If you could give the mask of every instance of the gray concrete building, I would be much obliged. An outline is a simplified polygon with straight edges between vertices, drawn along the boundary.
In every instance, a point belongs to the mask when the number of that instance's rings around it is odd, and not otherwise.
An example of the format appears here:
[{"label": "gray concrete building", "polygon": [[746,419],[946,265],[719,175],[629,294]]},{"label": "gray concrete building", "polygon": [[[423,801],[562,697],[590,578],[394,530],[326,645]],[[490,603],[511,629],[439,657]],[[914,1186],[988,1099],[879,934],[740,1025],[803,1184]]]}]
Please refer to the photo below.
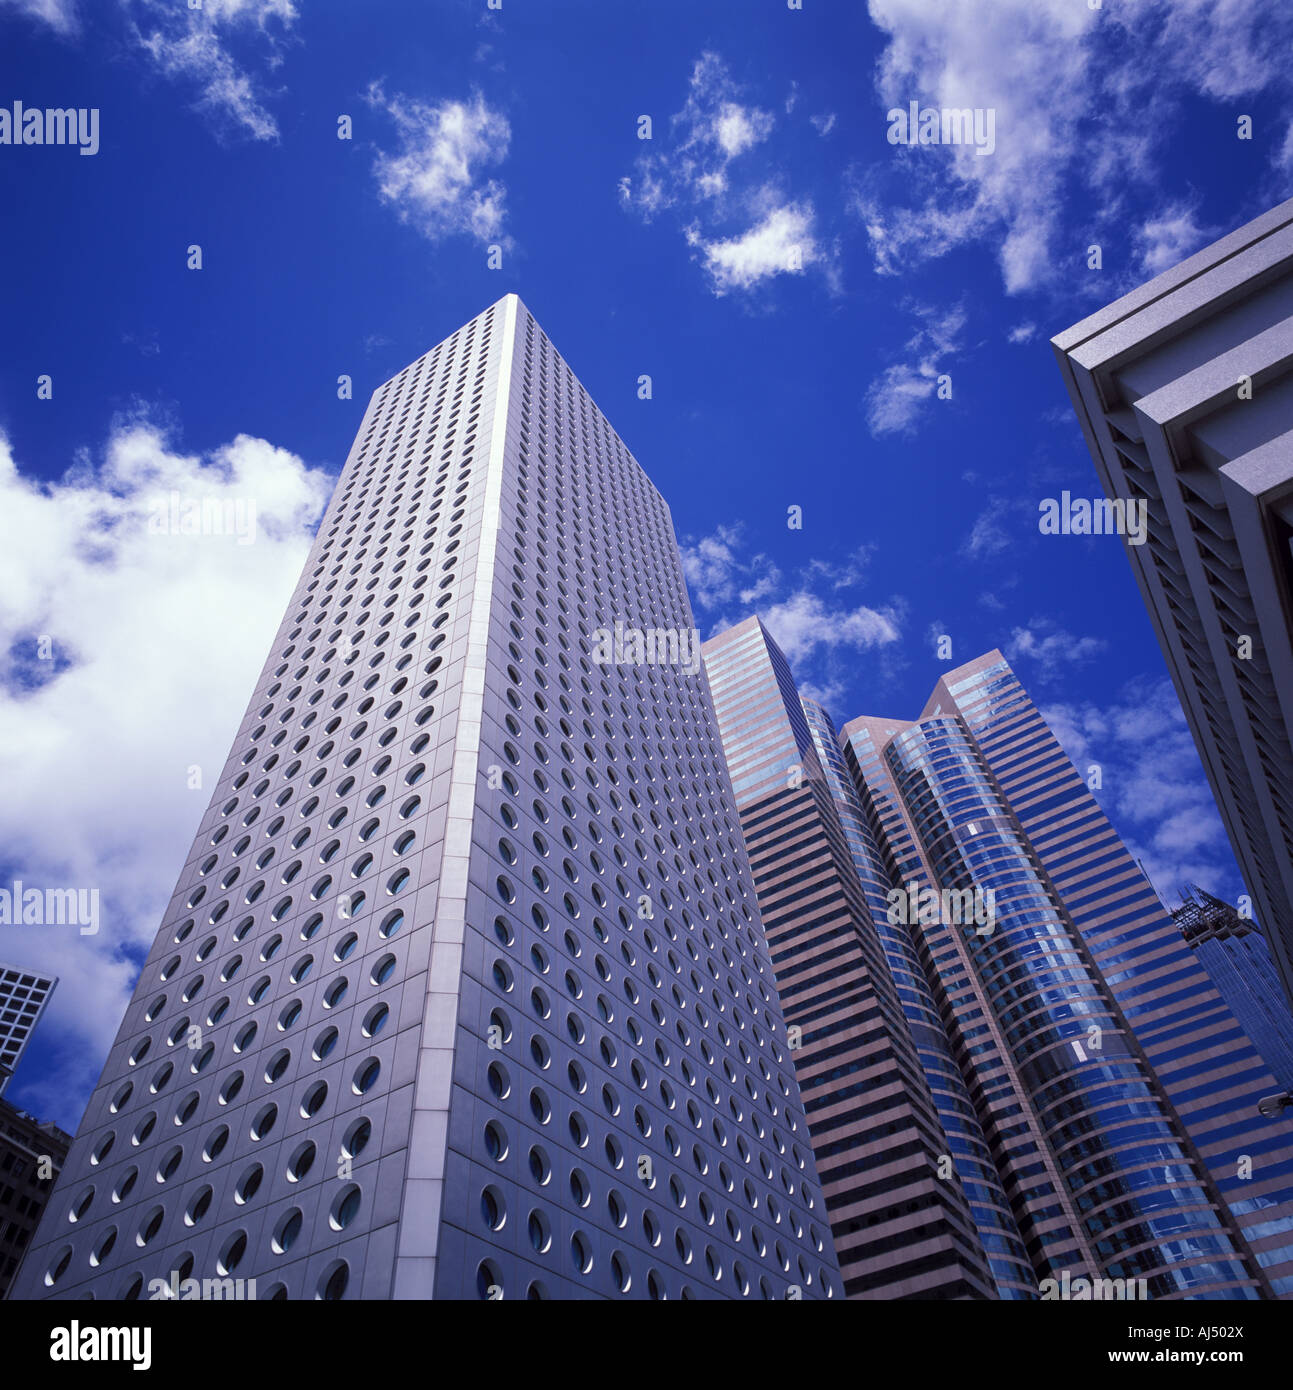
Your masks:
[{"label": "gray concrete building", "polygon": [[814,1298],[842,1293],[824,1203],[668,511],[661,497],[520,300],[509,294],[375,391],[32,1249],[19,1273],[15,1297],[140,1298],[155,1279],[256,1278],[258,1298]]},{"label": "gray concrete building", "polygon": [[1293,199],[1268,212],[1056,337],[1052,343],[1107,498],[1144,509],[1148,539],[1126,548],[1259,919],[1274,950],[1286,993],[1293,995]]}]

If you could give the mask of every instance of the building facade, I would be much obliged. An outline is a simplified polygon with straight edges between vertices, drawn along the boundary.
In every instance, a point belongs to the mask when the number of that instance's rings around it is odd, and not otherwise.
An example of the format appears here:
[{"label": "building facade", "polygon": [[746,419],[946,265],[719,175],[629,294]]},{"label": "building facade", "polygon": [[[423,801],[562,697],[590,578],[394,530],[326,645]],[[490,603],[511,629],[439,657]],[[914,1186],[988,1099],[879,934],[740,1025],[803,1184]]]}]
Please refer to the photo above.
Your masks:
[{"label": "building facade", "polygon": [[31,1241],[66,1158],[72,1136],[50,1123],[44,1123],[0,1099],[0,1299],[5,1297],[18,1267]]},{"label": "building facade", "polygon": [[1291,199],[1056,337],[1053,346],[1107,500],[1143,511],[1147,534],[1143,544],[1124,543],[1253,903],[1280,968],[1286,995],[1293,1000],[1293,211]]},{"label": "building facade", "polygon": [[[883,939],[925,1073],[936,1095],[943,1132],[956,1140],[959,1170],[980,1240],[989,1251],[999,1296],[1037,1296],[1048,1282],[1086,1276],[1136,1282],[1150,1298],[1255,1298],[1288,1293],[1288,1150],[1281,1126],[1257,1115],[1257,1100],[1274,1081],[1005,661],[995,652],[948,673],[917,720],[856,719],[837,736],[843,760],[821,759],[873,922],[888,917]],[[729,656],[711,676],[739,804],[746,779],[781,771],[795,750],[785,739],[756,765],[749,754],[770,686],[763,663],[788,706],[794,686],[780,653],[741,665],[734,653],[777,650],[755,619],[706,645]],[[826,712],[804,701],[819,753],[833,731]],[[790,904],[780,930],[794,934],[797,904]],[[819,1150],[819,1171],[832,1196],[829,1162]],[[782,981],[788,1021],[795,1022],[793,1001]],[[762,903],[758,850],[750,847]],[[836,1233],[847,1288],[848,1259]]]},{"label": "building facade", "polygon": [[14,1296],[139,1298],[154,1279],[256,1278],[258,1298],[818,1298],[842,1293],[808,1132],[666,505],[522,303],[509,294],[375,391],[37,1238]]},{"label": "building facade", "polygon": [[[1111,1135],[1127,1134],[1134,1154],[1182,1148],[1181,1178],[1201,1182],[1210,1206],[1219,1192],[1226,1205],[1217,1213],[1218,1229],[1208,1232],[1200,1205],[1198,1230],[1161,1242],[1172,1262],[1171,1276],[1207,1287],[1212,1278],[1224,1285],[1234,1272],[1232,1225],[1261,1273],[1255,1286],[1261,1293],[1293,1294],[1293,1139],[1288,1125],[1258,1114],[1257,1100],[1278,1088],[1265,1063],[1181,934],[1153,888],[1001,653],[993,651],[951,672],[940,682],[921,720],[951,718],[963,729],[1015,827],[1016,842],[1037,869],[1038,891],[1047,893],[1062,929],[1113,1000],[1115,1033],[1145,1066],[1115,1061],[1102,1031],[1102,1066],[1074,1068],[1073,1084],[1086,1085],[1087,1073],[1112,1066],[1135,1069],[1172,1125],[1183,1125],[1185,1136],[1141,1145],[1149,1127],[1127,1124],[1129,1091],[1100,1084],[1101,1122]],[[1157,1180],[1157,1193],[1140,1199],[1148,1207],[1180,1201]],[[1151,1230],[1167,1233],[1179,1215],[1148,1217]],[[1082,1215],[1089,1230],[1098,1225],[1095,1215]]]},{"label": "building facade", "polygon": [[1242,916],[1235,907],[1192,885],[1188,887],[1182,901],[1171,913],[1183,936],[1283,1090],[1293,1090],[1293,1018],[1279,982],[1277,970],[1261,930],[1252,918]]},{"label": "building facade", "polygon": [[58,979],[0,963],[0,1096],[4,1093],[7,1084],[16,1069],[25,1048],[53,993]]},{"label": "building facade", "polygon": [[[1031,1299],[1037,1297],[1038,1281],[996,1159],[965,1080],[972,1071],[957,1057],[934,991],[941,982],[932,957],[922,958],[923,941],[917,916],[893,911],[892,891],[898,883],[928,887],[928,879],[920,868],[907,875],[889,866],[885,851],[897,827],[874,826],[850,771],[838,733],[827,711],[817,701],[800,697],[831,795],[835,802],[876,929],[880,937],[955,1166],[992,1273],[999,1299]],[[948,929],[931,922],[926,929],[933,935],[950,938]]]},{"label": "building facade", "polygon": [[[0,1098],[0,1299],[5,1297],[19,1265],[33,1237],[67,1155],[72,1138],[52,1123],[44,1123]],[[56,978],[0,964],[0,1092],[12,1076],[57,983]]]},{"label": "building facade", "polygon": [[755,617],[705,644],[705,660],[786,1020],[799,1031],[795,1061],[828,1206],[846,1295],[873,1298],[988,1298],[997,1291],[974,1220],[962,1170],[958,1168],[889,963],[805,714],[784,657]]}]

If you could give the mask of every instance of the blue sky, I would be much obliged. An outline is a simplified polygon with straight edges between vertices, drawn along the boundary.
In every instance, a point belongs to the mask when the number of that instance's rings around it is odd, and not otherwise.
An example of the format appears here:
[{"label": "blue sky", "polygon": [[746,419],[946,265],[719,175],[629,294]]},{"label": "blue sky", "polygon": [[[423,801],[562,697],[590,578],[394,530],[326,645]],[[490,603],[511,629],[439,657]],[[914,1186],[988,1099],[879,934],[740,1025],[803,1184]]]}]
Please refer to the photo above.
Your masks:
[{"label": "blue sky", "polygon": [[[1038,502],[1065,489],[1089,498],[1097,483],[1049,349],[1048,337],[1293,192],[1293,15],[1281,0],[962,0],[806,0],[794,11],[781,0],[536,0],[331,3],[307,0],[207,0],[197,12],[165,0],[0,0],[0,106],[98,108],[99,150],[0,144],[5,206],[0,284],[0,652],[0,882],[101,888],[102,930],[0,927],[0,960],[54,970],[63,981],[9,1098],[72,1127],[93,1085],[210,791],[189,787],[191,767],[218,770],[371,389],[507,291],[519,292],[671,504],[703,633],[759,611],[834,716],[917,714],[941,671],[934,641],[947,634],[956,663],[999,645],[1081,760],[1104,767],[1103,802],[1167,895],[1188,875],[1231,897],[1242,891],[1118,540],[1039,535]],[[257,540],[147,535],[148,499],[167,492],[256,499]],[[887,110],[913,102],[994,112],[993,150],[890,144]],[[30,657],[39,636],[52,638],[53,661]]]}]

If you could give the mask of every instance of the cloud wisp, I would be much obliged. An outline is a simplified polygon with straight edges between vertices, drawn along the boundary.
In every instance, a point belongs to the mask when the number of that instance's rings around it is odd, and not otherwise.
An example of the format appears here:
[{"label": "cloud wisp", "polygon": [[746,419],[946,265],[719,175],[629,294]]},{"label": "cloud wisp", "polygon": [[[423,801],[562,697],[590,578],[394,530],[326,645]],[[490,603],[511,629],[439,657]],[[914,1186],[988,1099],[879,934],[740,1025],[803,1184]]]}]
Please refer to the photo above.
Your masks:
[{"label": "cloud wisp", "polygon": [[1224,831],[1180,705],[1169,681],[1141,679],[1126,685],[1112,705],[1104,709],[1090,702],[1059,702],[1040,710],[1084,778],[1097,766],[1101,785],[1094,793],[1165,901],[1173,904],[1181,888],[1192,881],[1225,897],[1243,891]]},{"label": "cloud wisp", "polygon": [[[1011,294],[1042,288],[1081,263],[1090,243],[1121,244],[1130,225],[1133,254],[1124,275],[1131,284],[1147,278],[1198,248],[1211,234],[1179,200],[1159,204],[1160,155],[1180,123],[1184,103],[1191,98],[1222,104],[1266,94],[1283,103],[1288,139],[1281,130],[1267,161],[1272,185],[1264,202],[1286,195],[1293,170],[1293,77],[1286,58],[1293,41],[1293,11],[1281,0],[1141,0],[1137,5],[1092,7],[1072,0],[1010,0],[931,7],[925,0],[869,0],[870,17],[886,39],[875,77],[882,107],[994,112],[996,146],[987,158],[971,146],[894,149],[890,163],[858,172],[850,203],[869,240],[876,271],[896,275],[968,243],[995,243],[1004,288]],[[1085,212],[1076,222],[1071,212],[1075,195]],[[1216,120],[1233,121],[1232,112],[1216,109]]]},{"label": "cloud wisp", "polygon": [[369,104],[392,119],[397,132],[397,148],[378,152],[373,166],[382,201],[395,209],[401,220],[414,226],[433,243],[455,235],[466,235],[483,244],[512,245],[504,229],[506,194],[505,185],[488,171],[506,160],[512,132],[507,118],[477,93],[467,101],[450,99],[430,104],[402,95],[388,96],[381,83],[372,83],[366,96]]},{"label": "cloud wisp", "polygon": [[[814,201],[805,194],[791,195],[787,165],[767,149],[778,123],[772,111],[751,103],[719,55],[705,51],[693,66],[685,105],[669,120],[667,131],[650,130],[651,141],[630,174],[619,180],[620,205],[649,223],[666,213],[677,222],[714,295],[751,292],[779,277],[820,273],[834,286],[837,274],[835,248],[824,242]],[[828,131],[831,124],[814,120],[815,137]],[[667,144],[665,151],[655,152],[655,141]]]}]

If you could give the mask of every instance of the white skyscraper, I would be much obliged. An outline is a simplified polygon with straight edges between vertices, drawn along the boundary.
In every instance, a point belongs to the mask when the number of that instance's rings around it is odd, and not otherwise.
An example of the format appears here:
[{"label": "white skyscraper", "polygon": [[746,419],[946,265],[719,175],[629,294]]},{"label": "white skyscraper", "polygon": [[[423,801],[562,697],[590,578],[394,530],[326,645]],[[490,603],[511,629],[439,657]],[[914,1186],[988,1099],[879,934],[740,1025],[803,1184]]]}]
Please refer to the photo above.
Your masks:
[{"label": "white skyscraper", "polygon": [[[817,1297],[842,1289],[699,650],[666,505],[520,301],[509,294],[375,392],[13,1296],[149,1298],[160,1279],[256,1279],[258,1298]],[[601,629],[619,632],[610,661]]]}]

